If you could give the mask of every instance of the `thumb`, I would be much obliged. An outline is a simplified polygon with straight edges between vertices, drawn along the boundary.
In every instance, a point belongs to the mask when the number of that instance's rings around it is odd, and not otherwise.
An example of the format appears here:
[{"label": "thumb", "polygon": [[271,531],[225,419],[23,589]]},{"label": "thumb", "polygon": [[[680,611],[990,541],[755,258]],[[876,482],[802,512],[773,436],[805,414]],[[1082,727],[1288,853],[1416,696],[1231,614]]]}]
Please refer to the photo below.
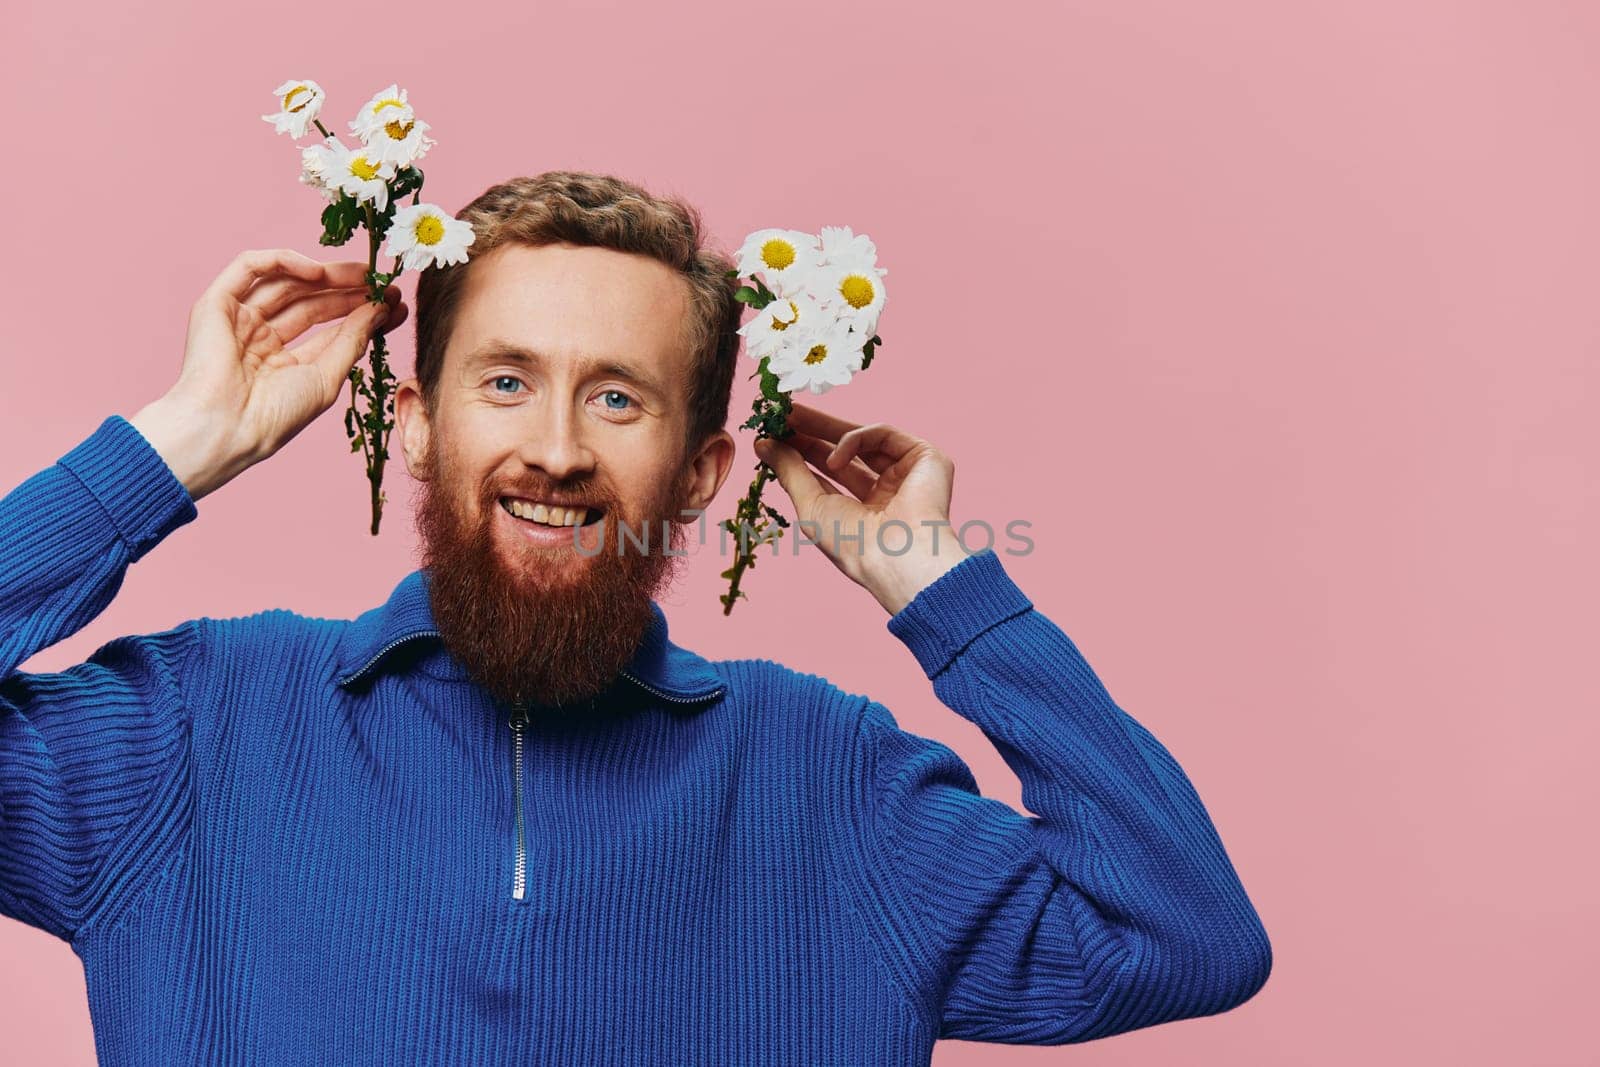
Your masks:
[{"label": "thumb", "polygon": [[336,397],[348,377],[351,369],[366,351],[370,338],[392,313],[388,305],[367,300],[359,308],[348,314],[340,324],[335,334],[316,359],[325,380]]},{"label": "thumb", "polygon": [[755,446],[758,456],[776,472],[779,483],[795,504],[798,519],[811,519],[822,496],[839,492],[820,480],[795,448],[772,439],[759,439]]}]

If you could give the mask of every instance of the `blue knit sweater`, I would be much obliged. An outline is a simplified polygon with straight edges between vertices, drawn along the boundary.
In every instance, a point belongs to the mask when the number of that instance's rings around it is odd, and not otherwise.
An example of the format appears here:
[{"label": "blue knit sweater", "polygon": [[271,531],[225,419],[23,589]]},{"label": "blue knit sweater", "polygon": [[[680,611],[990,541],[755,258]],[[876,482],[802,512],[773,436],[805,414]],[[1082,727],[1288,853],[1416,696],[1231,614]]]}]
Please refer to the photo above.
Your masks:
[{"label": "blue knit sweater", "polygon": [[936,1038],[1056,1045],[1227,1010],[1255,994],[1271,970],[1271,946],[1202,803],[1177,762],[1149,732],[1115,705],[1072,641],[1018,590],[991,549],[961,561],[886,623],[921,665],[941,702],[981,727],[1019,777],[1029,817],[979,792],[969,769],[948,746],[902,730],[884,705],[766,659],[709,661],[670,642],[659,606],[637,655],[591,714],[512,722],[444,649],[430,619],[426,571],[407,574],[386,602],[354,620],[313,619],[282,608],[114,639],[63,673],[22,673],[16,665],[88,624],[112,600],[130,564],[198,513],[194,501],[154,449],[125,418],[110,416],[89,436],[0,501],[0,912],[68,940],[83,962],[97,1049],[103,1064],[308,1063],[926,1065]]}]

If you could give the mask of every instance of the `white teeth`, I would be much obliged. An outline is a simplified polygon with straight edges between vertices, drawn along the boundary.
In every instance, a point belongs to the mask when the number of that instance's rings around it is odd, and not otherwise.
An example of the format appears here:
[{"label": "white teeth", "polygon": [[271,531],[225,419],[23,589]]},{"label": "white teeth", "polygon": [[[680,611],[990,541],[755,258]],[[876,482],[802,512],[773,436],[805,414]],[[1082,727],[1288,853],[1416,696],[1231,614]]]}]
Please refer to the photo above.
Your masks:
[{"label": "white teeth", "polygon": [[542,503],[532,504],[517,499],[505,498],[503,504],[507,510],[521,518],[547,525],[559,527],[580,525],[588,518],[588,508],[576,508],[551,507]]}]

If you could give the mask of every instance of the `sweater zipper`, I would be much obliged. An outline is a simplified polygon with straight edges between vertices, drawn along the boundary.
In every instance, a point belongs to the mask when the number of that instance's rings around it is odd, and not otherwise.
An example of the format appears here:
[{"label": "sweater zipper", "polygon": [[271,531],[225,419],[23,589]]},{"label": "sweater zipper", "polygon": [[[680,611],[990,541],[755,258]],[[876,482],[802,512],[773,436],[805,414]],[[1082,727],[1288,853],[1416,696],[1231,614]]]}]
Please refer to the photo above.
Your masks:
[{"label": "sweater zipper", "polygon": [[357,670],[346,675],[338,681],[340,685],[346,685],[363,675],[385,655],[393,649],[406,642],[419,637],[427,636],[438,637],[442,636],[437,629],[428,629],[410,632],[391,641],[378,651],[364,664]]},{"label": "sweater zipper", "polygon": [[511,726],[513,737],[514,806],[516,834],[512,898],[516,900],[524,900],[526,891],[526,849],[524,835],[523,796],[523,729],[527,721],[527,710],[518,706],[512,713]]},{"label": "sweater zipper", "polygon": [[[523,786],[523,766],[524,758],[523,731],[528,721],[527,709],[520,705],[513,708],[510,723],[513,739],[513,799],[516,834],[512,899],[524,901],[526,894],[526,855]],[[685,698],[666,694],[628,673],[622,672],[624,677],[660,698],[674,703],[691,704],[719,695],[724,690],[720,687],[707,697]]]},{"label": "sweater zipper", "polygon": [[681,697],[664,693],[626,671],[621,671],[621,676],[643,689],[657,697],[672,703],[687,704],[699,703],[712,699],[721,695],[725,687],[719,687],[709,693],[695,697]]}]

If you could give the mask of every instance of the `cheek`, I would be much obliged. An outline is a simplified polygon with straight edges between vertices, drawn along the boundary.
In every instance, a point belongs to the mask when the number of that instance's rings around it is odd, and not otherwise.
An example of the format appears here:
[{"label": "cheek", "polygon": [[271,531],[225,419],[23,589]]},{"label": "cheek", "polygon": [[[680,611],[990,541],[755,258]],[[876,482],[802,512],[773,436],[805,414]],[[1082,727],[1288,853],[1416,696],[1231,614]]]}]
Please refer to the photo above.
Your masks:
[{"label": "cheek", "polygon": [[498,507],[497,499],[493,494],[493,486],[497,484],[495,473],[499,468],[485,457],[453,456],[435,476],[442,484],[437,487],[452,499],[458,512],[475,520],[491,507]]},{"label": "cheek", "polygon": [[640,488],[641,497],[638,499],[652,501],[655,510],[664,511],[669,508],[682,506],[689,486],[689,473],[675,468],[660,468],[647,486]]},{"label": "cheek", "polygon": [[506,427],[484,421],[465,426],[451,441],[451,458],[457,477],[470,482],[478,489],[495,480],[497,474],[516,469],[519,462],[517,458],[519,443]]},{"label": "cheek", "polygon": [[634,462],[625,475],[639,499],[649,499],[667,494],[677,489],[685,479],[685,472],[682,468],[683,459],[678,450],[663,442],[634,458]]}]

